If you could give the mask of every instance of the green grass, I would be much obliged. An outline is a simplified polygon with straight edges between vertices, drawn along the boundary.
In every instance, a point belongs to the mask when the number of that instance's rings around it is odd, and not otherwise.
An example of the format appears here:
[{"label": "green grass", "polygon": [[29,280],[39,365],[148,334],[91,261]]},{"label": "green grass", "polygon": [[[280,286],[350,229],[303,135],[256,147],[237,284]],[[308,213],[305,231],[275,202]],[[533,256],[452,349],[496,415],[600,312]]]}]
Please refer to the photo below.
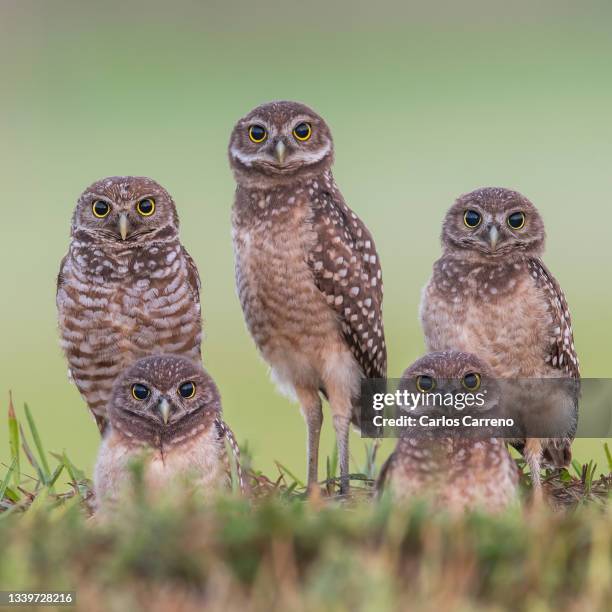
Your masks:
[{"label": "green grass", "polygon": [[[133,495],[108,515],[93,515],[91,483],[64,453],[46,453],[34,420],[26,410],[26,428],[17,421],[10,403],[11,463],[0,472],[0,589],[75,590],[80,610],[215,610],[377,610],[398,609],[425,610],[542,610],[607,609],[612,595],[612,506],[608,503],[612,490],[612,457],[607,446],[607,477],[592,463],[572,466],[574,472],[548,473],[543,483],[550,504],[539,509],[529,507],[530,477],[523,473],[522,492],[526,506],[495,518],[474,513],[456,517],[433,511],[418,501],[408,507],[395,507],[387,497],[375,502],[371,491],[377,466],[376,446],[367,448],[364,469],[352,475],[352,495],[338,496],[337,457],[327,458],[327,477],[318,496],[307,499],[302,483],[282,464],[273,478],[255,470],[249,448],[243,448],[243,463],[252,490],[251,501],[232,494],[208,502],[169,494],[162,502],[150,500],[135,468]],[[20,444],[29,464],[20,466],[16,444]]]}]

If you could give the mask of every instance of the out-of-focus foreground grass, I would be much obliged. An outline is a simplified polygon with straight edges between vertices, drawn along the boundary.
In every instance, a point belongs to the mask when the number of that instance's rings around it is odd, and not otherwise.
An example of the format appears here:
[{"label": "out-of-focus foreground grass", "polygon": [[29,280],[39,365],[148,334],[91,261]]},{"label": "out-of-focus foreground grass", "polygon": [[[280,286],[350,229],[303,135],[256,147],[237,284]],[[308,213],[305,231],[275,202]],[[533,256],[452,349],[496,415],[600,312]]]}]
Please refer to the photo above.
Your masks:
[{"label": "out-of-focus foreground grass", "polygon": [[[9,423],[13,459],[9,470],[0,470],[0,590],[76,590],[76,607],[90,612],[113,610],[306,610],[608,610],[612,594],[612,509],[609,503],[612,476],[597,476],[593,465],[578,469],[579,479],[565,472],[547,478],[546,489],[558,508],[516,508],[496,518],[473,513],[455,518],[417,502],[401,509],[385,497],[372,504],[372,480],[376,462],[367,463],[362,474],[355,475],[353,494],[348,499],[335,496],[335,459],[327,460],[328,480],[321,495],[308,500],[283,467],[276,482],[253,470],[249,456],[244,462],[252,488],[251,501],[231,495],[206,502],[169,491],[166,499],[152,503],[135,468],[132,497],[102,515],[91,515],[91,484],[65,455],[47,454],[32,418],[21,427],[11,413]],[[17,466],[15,445],[22,445],[30,464]],[[59,492],[59,475],[65,470],[71,485]],[[523,478],[524,497],[528,498],[528,478]]]}]

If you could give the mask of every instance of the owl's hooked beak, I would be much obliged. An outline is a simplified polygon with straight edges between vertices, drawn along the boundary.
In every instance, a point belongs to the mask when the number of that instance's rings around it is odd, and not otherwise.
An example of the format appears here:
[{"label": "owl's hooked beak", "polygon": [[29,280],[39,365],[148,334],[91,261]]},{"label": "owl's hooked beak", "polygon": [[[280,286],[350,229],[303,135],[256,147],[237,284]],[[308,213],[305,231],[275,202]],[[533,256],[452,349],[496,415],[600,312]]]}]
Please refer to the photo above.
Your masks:
[{"label": "owl's hooked beak", "polygon": [[121,213],[119,219],[118,228],[119,226],[119,232],[122,240],[126,240],[128,233],[128,218],[126,213]]},{"label": "owl's hooked beak", "polygon": [[492,251],[495,251],[499,240],[499,231],[496,225],[492,225],[489,229],[489,240],[490,246]]},{"label": "owl's hooked beak", "polygon": [[168,422],[171,409],[171,405],[166,398],[162,398],[158,405],[158,409],[162,417],[164,424],[167,424]]},{"label": "owl's hooked beak", "polygon": [[286,146],[282,140],[279,140],[276,145],[274,150],[276,158],[279,164],[283,166],[286,155]]}]

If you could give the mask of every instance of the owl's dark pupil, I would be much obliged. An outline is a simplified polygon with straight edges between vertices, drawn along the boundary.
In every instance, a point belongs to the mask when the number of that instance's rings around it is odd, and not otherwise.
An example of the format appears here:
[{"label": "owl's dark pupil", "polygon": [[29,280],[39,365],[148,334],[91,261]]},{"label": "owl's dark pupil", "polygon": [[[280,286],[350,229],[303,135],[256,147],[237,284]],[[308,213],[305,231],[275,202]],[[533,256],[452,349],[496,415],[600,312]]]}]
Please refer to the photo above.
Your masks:
[{"label": "owl's dark pupil", "polygon": [[309,134],[309,127],[306,123],[302,123],[297,126],[296,125],[295,131],[296,135],[301,138],[306,138]]},{"label": "owl's dark pupil", "polygon": [[109,205],[105,202],[100,200],[95,202],[94,207],[95,213],[99,216],[104,216],[108,213],[109,209]]},{"label": "owl's dark pupil", "polygon": [[133,385],[132,390],[134,396],[139,400],[143,400],[147,398],[149,394],[148,388],[144,385],[138,383]]},{"label": "owl's dark pupil", "polygon": [[251,135],[253,139],[258,141],[262,140],[265,136],[265,130],[263,127],[255,125],[251,127]]},{"label": "owl's dark pupil", "polygon": [[186,382],[179,387],[179,391],[180,395],[184,398],[189,398],[193,397],[195,391],[195,387],[194,383],[190,382]]},{"label": "owl's dark pupil", "polygon": [[420,376],[419,379],[419,386],[422,391],[427,391],[432,389],[433,387],[433,379],[429,376]]},{"label": "owl's dark pupil", "polygon": [[145,199],[141,201],[139,206],[141,211],[146,214],[151,212],[153,208],[153,205],[150,199]]},{"label": "owl's dark pupil", "polygon": [[468,210],[465,214],[465,220],[466,224],[470,227],[476,227],[480,223],[481,215],[477,212],[472,210]]},{"label": "owl's dark pupil", "polygon": [[512,228],[517,229],[521,227],[524,223],[524,216],[522,212],[512,213],[508,218],[508,223]]},{"label": "owl's dark pupil", "polygon": [[478,377],[474,374],[467,374],[464,378],[464,383],[467,388],[471,389],[475,388],[478,384]]}]

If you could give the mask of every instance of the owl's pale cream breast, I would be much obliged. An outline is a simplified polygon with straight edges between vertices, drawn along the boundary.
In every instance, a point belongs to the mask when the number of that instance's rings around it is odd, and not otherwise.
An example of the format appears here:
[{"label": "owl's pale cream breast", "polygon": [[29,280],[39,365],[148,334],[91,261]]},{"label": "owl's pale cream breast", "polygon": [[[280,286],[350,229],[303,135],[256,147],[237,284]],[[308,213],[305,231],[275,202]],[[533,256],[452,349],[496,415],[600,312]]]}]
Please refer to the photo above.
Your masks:
[{"label": "owl's pale cream breast", "polygon": [[279,188],[266,193],[255,191],[238,193],[233,218],[233,233],[236,264],[236,285],[248,328],[263,356],[270,363],[281,380],[306,377],[319,378],[325,354],[331,351],[346,352],[337,318],[316,286],[308,260],[308,253],[315,247],[316,237],[311,224],[311,211],[305,191],[300,193]]},{"label": "owl's pale cream breast", "polygon": [[479,509],[494,512],[502,511],[518,499],[518,475],[517,468],[502,440],[496,439],[476,440],[432,436],[432,438],[404,438],[399,441],[384,478],[384,487],[390,489],[396,500],[412,501],[416,498],[425,498],[437,506],[451,512]]},{"label": "owl's pale cream breast", "polygon": [[435,264],[432,278],[424,290],[421,306],[421,317],[428,349],[432,351],[452,349],[474,353],[488,363],[496,375],[503,377],[529,377],[554,375],[546,362],[546,356],[551,344],[553,321],[546,296],[537,286],[528,271],[527,261],[476,265],[450,257],[444,257]]},{"label": "owl's pale cream breast", "polygon": [[125,494],[129,494],[132,475],[131,463],[139,460],[144,462],[144,483],[151,494],[165,494],[174,487],[188,486],[188,490],[196,490],[206,495],[228,486],[229,482],[226,467],[225,449],[223,441],[212,427],[188,438],[183,443],[163,448],[151,448],[112,429],[102,442],[94,472],[94,488],[98,507],[113,501]]}]

